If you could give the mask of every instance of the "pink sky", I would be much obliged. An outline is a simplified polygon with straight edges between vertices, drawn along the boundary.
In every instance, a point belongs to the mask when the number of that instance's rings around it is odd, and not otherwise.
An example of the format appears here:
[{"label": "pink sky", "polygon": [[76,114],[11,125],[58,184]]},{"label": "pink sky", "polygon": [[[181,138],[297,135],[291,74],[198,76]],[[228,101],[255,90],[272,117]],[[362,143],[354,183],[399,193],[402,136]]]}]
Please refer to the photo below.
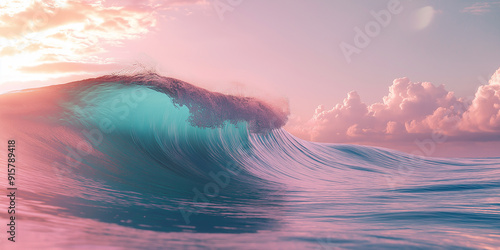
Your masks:
[{"label": "pink sky", "polygon": [[[229,1],[225,0],[127,1],[66,1],[13,1],[0,2],[0,93],[15,90],[62,83],[114,72],[134,70],[138,63],[167,76],[178,78],[215,91],[260,97],[274,103],[282,103],[285,98],[290,106],[291,116],[285,129],[303,139],[324,142],[356,143],[382,146],[429,156],[499,156],[497,142],[500,137],[500,47],[500,2],[494,1],[321,1]],[[431,136],[437,133],[445,135],[445,140],[438,142]],[[349,55],[345,53],[346,44],[355,48]]]}]

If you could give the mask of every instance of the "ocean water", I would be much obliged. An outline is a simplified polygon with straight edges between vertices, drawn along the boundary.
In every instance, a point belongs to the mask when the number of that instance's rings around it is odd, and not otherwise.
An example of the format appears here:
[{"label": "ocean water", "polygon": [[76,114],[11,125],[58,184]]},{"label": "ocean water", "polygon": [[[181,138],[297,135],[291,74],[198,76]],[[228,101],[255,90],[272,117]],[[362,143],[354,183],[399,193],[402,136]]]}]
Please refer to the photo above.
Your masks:
[{"label": "ocean water", "polygon": [[[233,97],[210,92],[177,80],[151,74],[135,76],[109,76],[72,83],[0,95],[0,141],[6,145],[8,140],[16,141],[16,243],[8,241],[7,226],[2,229],[1,249],[291,249],[500,249],[500,158],[425,158],[387,149],[357,145],[313,143],[299,139],[280,128],[286,121],[286,112],[251,98]],[[1,225],[7,225],[7,197],[3,195]],[[6,179],[0,182],[0,188],[5,191],[9,184]],[[7,166],[7,158],[1,157],[0,164]],[[7,154],[7,146],[0,149],[2,156]]]}]

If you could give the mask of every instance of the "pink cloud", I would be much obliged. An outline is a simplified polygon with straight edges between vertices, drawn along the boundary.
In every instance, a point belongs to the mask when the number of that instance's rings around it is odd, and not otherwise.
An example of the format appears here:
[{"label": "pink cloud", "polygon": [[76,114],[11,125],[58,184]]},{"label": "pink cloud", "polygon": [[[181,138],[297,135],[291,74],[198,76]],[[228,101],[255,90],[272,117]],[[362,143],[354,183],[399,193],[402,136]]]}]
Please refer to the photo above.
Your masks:
[{"label": "pink cloud", "polygon": [[473,132],[482,131],[496,133],[500,132],[500,68],[491,78],[488,85],[481,86],[476,93],[472,104],[468,110],[464,113],[461,128],[464,130]]},{"label": "pink cloud", "polygon": [[500,5],[500,2],[477,2],[479,3],[475,3],[472,5],[463,9],[461,12],[467,13],[478,14],[482,14],[484,13],[491,12],[491,9],[495,6],[496,6]]},{"label": "pink cloud", "polygon": [[[116,62],[115,58],[109,56],[105,58],[99,57],[95,54],[106,52],[111,47],[119,46],[123,41],[138,38],[154,29],[160,17],[159,10],[182,5],[205,4],[205,1],[187,0],[163,1],[110,1],[90,0],[86,1],[57,0],[53,1],[8,1],[0,4],[0,56],[23,56],[31,59],[23,63],[30,66],[21,71],[27,72],[33,69],[42,69],[35,64],[51,62],[56,58],[62,62],[72,62],[76,61],[89,64],[102,64]],[[11,66],[13,70],[18,70],[17,66]],[[38,70],[37,73],[45,73]]]},{"label": "pink cloud", "polygon": [[292,117],[287,127],[291,132],[304,138],[324,142],[357,142],[402,141],[412,139],[424,134],[439,133],[446,135],[455,140],[486,140],[489,134],[500,135],[500,68],[492,77],[488,84],[479,87],[474,97],[469,100],[456,97],[453,92],[447,91],[443,85],[436,86],[428,82],[415,83],[406,78],[395,79],[389,89],[388,95],[380,102],[369,105],[363,102],[357,92],[350,92],[342,103],[338,104],[331,108],[326,108],[321,105],[316,109],[312,118],[306,122],[299,122]]}]

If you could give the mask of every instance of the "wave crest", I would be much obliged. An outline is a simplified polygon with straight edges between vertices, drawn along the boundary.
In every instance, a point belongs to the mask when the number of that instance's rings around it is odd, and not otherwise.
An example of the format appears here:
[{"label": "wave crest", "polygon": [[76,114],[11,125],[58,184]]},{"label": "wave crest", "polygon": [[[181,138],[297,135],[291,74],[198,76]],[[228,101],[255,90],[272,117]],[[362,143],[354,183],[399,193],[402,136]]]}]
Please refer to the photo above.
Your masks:
[{"label": "wave crest", "polygon": [[97,78],[85,80],[81,82],[94,82],[102,84],[108,82],[112,82],[127,85],[141,85],[146,86],[156,91],[166,94],[171,97],[175,105],[180,106],[186,106],[189,110],[191,114],[188,121],[194,126],[211,128],[222,127],[225,121],[235,124],[242,121],[248,122],[248,127],[251,132],[258,133],[267,132],[273,129],[279,128],[285,125],[288,119],[289,112],[287,108],[280,108],[253,97],[242,97],[214,92],[198,87],[186,82],[173,78],[162,76],[155,73],[148,72],[134,75],[108,75]]}]

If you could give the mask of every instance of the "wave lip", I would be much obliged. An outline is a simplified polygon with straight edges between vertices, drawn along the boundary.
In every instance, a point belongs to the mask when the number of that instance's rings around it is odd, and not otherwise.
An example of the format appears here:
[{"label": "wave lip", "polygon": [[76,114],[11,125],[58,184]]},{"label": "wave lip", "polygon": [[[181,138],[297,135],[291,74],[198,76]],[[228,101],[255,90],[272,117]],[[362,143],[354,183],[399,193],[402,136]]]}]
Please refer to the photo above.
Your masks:
[{"label": "wave lip", "polygon": [[175,105],[188,107],[191,114],[188,121],[194,126],[210,128],[222,127],[225,121],[235,124],[242,121],[248,122],[250,131],[258,133],[267,132],[273,129],[279,128],[285,125],[287,121],[289,113],[288,109],[278,108],[254,97],[243,97],[213,92],[174,78],[165,77],[152,72],[132,75],[110,75],[92,79],[85,80],[99,83],[112,82],[128,85],[143,85],[166,94],[171,97]]}]

